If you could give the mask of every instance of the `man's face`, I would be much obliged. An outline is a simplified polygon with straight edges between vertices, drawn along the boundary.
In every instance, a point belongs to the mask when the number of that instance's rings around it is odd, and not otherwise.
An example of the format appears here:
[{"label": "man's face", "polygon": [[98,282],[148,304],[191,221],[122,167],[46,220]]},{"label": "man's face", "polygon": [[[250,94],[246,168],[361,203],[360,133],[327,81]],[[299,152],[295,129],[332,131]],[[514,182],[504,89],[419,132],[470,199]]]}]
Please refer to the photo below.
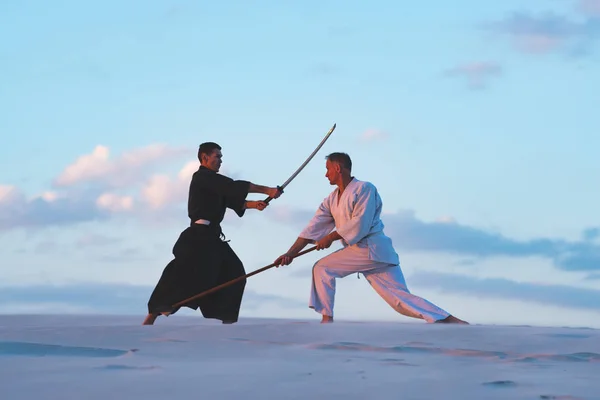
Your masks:
[{"label": "man's face", "polygon": [[217,149],[215,149],[209,156],[205,155],[203,156],[204,160],[204,165],[208,168],[216,172],[218,172],[222,163],[222,154],[221,150]]},{"label": "man's face", "polygon": [[341,168],[339,164],[337,163],[332,162],[328,159],[326,162],[326,177],[329,181],[331,185],[336,185],[341,175]]}]

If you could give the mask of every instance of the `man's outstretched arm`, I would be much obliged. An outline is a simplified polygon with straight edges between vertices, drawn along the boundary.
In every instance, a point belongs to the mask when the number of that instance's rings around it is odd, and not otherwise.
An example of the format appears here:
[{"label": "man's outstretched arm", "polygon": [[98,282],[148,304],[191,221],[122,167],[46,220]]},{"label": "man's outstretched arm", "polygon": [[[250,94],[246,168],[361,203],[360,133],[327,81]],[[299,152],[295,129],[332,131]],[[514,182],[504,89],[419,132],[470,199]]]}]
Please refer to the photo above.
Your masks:
[{"label": "man's outstretched arm", "polygon": [[226,206],[234,210],[238,216],[242,217],[247,209],[256,209],[260,211],[264,210],[268,205],[268,203],[264,201],[254,200],[245,200],[248,193],[262,193],[274,199],[279,198],[283,192],[277,187],[269,187],[252,183],[248,181],[238,180],[237,181],[226,177],[221,177],[220,184],[221,193],[225,194],[226,202]]},{"label": "man's outstretched arm", "polygon": [[275,199],[279,197],[280,196],[282,192],[279,188],[275,187],[269,187],[252,183],[249,183],[249,187],[248,192],[251,193],[259,193],[264,194]]}]

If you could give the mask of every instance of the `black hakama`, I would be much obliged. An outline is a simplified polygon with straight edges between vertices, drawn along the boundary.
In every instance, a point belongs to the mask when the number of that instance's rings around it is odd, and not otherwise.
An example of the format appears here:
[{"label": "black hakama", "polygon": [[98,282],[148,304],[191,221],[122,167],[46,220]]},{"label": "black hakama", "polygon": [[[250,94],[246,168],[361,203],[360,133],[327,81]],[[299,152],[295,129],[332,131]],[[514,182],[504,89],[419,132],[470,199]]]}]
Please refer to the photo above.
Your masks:
[{"label": "black hakama", "polygon": [[[201,166],[191,179],[188,203],[188,212],[191,222],[190,226],[181,233],[173,248],[174,259],[165,267],[159,280],[150,297],[148,304],[148,313],[155,314],[163,312],[176,313],[180,307],[172,307],[177,303],[211,288],[246,274],[243,264],[222,234],[220,224],[224,217],[227,208],[234,210],[239,217],[243,217],[245,210],[245,199],[248,194],[249,182],[240,180],[233,180]],[[237,322],[246,282],[245,278],[234,284],[184,305],[195,310],[199,308],[205,318],[213,318],[228,322]],[[194,224],[199,219],[210,221],[210,225]]]}]

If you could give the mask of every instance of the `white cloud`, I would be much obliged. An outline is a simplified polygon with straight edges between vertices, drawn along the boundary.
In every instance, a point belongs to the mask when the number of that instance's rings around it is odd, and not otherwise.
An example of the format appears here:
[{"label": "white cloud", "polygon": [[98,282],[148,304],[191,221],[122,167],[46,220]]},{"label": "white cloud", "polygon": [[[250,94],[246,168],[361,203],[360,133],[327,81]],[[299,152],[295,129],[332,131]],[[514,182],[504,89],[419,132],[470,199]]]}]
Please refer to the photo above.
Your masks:
[{"label": "white cloud", "polygon": [[516,43],[517,48],[524,52],[534,54],[544,54],[549,52],[559,47],[563,44],[565,40],[561,38],[547,36],[542,34],[530,34],[522,37]]},{"label": "white cloud", "polygon": [[457,223],[456,222],[456,221],[453,217],[449,216],[443,216],[438,218],[437,217],[436,222],[440,223],[451,224]]},{"label": "white cloud", "polygon": [[161,144],[153,144],[129,151],[114,159],[110,159],[110,153],[108,147],[99,145],[91,153],[81,156],[73,163],[65,168],[55,181],[55,186],[64,187],[89,182],[103,183],[113,187],[123,187],[139,181],[140,175],[145,173],[147,167],[179,157],[186,151]]},{"label": "white cloud", "polygon": [[592,16],[600,16],[600,0],[580,0],[579,5],[579,9],[585,13]]},{"label": "white cloud", "polygon": [[174,181],[166,175],[153,175],[141,190],[142,198],[152,208],[156,209],[168,203],[174,195],[174,191],[178,191]]},{"label": "white cloud", "polygon": [[578,3],[579,9],[587,16],[582,19],[573,19],[561,14],[551,13],[542,13],[535,15],[525,12],[516,12],[500,20],[485,25],[487,29],[505,36],[510,39],[519,51],[531,54],[545,54],[555,51],[565,51],[569,54],[577,55],[585,54],[592,43],[599,37],[600,31],[598,27],[596,16],[600,15],[600,5],[598,0],[583,0]]},{"label": "white cloud", "polygon": [[186,203],[191,177],[200,165],[197,159],[184,163],[180,169],[173,174],[153,173],[153,168],[159,163],[180,158],[181,150],[158,144],[154,144],[128,151],[111,159],[109,149],[104,146],[98,146],[89,154],[82,155],[74,162],[63,169],[53,183],[58,186],[52,190],[42,191],[32,196],[27,196],[14,186],[0,185],[0,231],[22,228],[36,228],[60,225],[75,224],[88,221],[110,219],[116,214],[126,213],[143,219],[166,222],[174,216],[175,208],[165,209],[170,206]]},{"label": "white cloud", "polygon": [[185,201],[191,177],[198,168],[198,161],[189,161],[180,171],[175,179],[163,174],[151,176],[147,182],[142,188],[141,193],[142,200],[146,203],[153,209],[158,209],[170,204],[181,201]]},{"label": "white cloud", "polygon": [[19,191],[15,186],[9,185],[0,185],[0,204],[4,205],[13,203],[22,197],[21,193]]},{"label": "white cloud", "polygon": [[98,197],[96,204],[99,208],[107,210],[113,212],[119,212],[128,211],[132,209],[134,200],[131,196],[123,196],[117,195],[113,193],[105,193]]},{"label": "white cloud", "polygon": [[444,74],[451,77],[462,77],[466,79],[470,88],[480,88],[484,87],[492,76],[496,76],[502,74],[502,69],[500,65],[493,62],[482,61],[478,62],[474,62],[462,64],[449,69]]},{"label": "white cloud", "polygon": [[114,244],[120,241],[113,237],[109,237],[104,235],[89,233],[81,236],[76,242],[78,247],[91,246],[101,246]]},{"label": "white cloud", "polygon": [[50,191],[46,191],[41,194],[40,197],[47,202],[51,202],[56,201],[59,197],[59,196],[56,192]]},{"label": "white cloud", "polygon": [[360,139],[363,141],[371,141],[384,140],[388,138],[389,136],[387,133],[380,130],[374,129],[368,129],[360,135]]},{"label": "white cloud", "polygon": [[67,186],[75,184],[81,181],[102,177],[109,173],[111,169],[109,159],[109,150],[107,147],[99,145],[93,150],[91,154],[87,154],[79,157],[74,163],[66,167],[56,180],[56,184],[60,186]]},{"label": "white cloud", "polygon": [[189,181],[194,173],[198,170],[199,166],[199,163],[196,159],[195,161],[191,161],[184,165],[184,166],[180,171],[178,174],[178,178],[181,180],[185,181]]}]

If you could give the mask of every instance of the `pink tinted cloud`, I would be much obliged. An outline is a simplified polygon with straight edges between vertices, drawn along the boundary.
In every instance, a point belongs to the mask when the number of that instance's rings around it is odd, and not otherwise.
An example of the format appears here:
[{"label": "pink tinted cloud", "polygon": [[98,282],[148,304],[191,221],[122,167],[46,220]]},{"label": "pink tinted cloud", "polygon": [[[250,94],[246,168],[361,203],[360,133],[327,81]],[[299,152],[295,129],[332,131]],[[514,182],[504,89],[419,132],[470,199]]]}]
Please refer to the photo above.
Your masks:
[{"label": "pink tinted cloud", "polygon": [[190,176],[197,167],[197,160],[184,165],[176,177],[153,175],[151,168],[161,163],[180,158],[184,151],[161,144],[152,144],[147,146],[132,149],[115,157],[110,157],[110,150],[104,146],[98,146],[90,153],[81,155],[63,169],[54,181],[54,190],[42,191],[39,195],[29,196],[18,187],[7,185],[0,185],[0,231],[22,228],[30,229],[61,225],[71,225],[89,221],[110,219],[117,215],[130,216],[142,216],[169,205],[179,203],[185,200]]},{"label": "pink tinted cloud", "polygon": [[600,17],[600,0],[580,0],[578,6],[579,10],[580,10],[584,13],[590,16],[596,17]]},{"label": "pink tinted cloud", "polygon": [[171,177],[165,174],[159,174],[153,175],[146,181],[141,190],[141,198],[151,209],[159,209],[171,204],[187,200],[187,194],[191,178],[194,172],[199,168],[198,161],[190,161],[179,171],[176,177]]},{"label": "pink tinted cloud", "polygon": [[368,129],[362,133],[359,138],[361,141],[368,142],[378,141],[385,140],[389,138],[389,134],[386,132],[376,129]]},{"label": "pink tinted cloud", "polygon": [[[533,54],[545,54],[556,51],[579,52],[590,45],[593,40],[597,38],[600,33],[597,20],[586,18],[578,20],[571,19],[565,16],[553,13],[548,13],[536,15],[521,12],[512,14],[503,19],[485,25],[486,29],[509,38],[516,49],[524,53]],[[590,0],[579,3],[580,10],[584,11],[588,16],[597,15],[599,0]]]},{"label": "pink tinted cloud", "polygon": [[[194,154],[194,159],[182,163],[181,155],[190,151],[157,144],[132,149],[116,157],[110,157],[109,149],[104,146],[98,146],[90,153],[82,155],[62,170],[54,181],[55,189],[42,192],[34,196],[29,196],[18,187],[0,184],[0,232],[20,228],[35,229],[53,226],[75,225],[82,222],[106,220],[116,218],[134,218],[139,222],[153,222],[168,223],[181,215],[180,206],[185,204],[192,175],[199,167],[199,163]],[[173,173],[153,173],[153,167],[170,160],[180,160],[180,168]],[[224,169],[221,173],[235,179],[238,173]]]},{"label": "pink tinted cloud", "polygon": [[109,147],[97,145],[91,153],[82,155],[64,169],[55,180],[54,184],[58,187],[66,187],[88,182],[102,183],[112,187],[121,187],[126,186],[140,179],[145,173],[147,168],[158,164],[178,158],[188,152],[184,149],[176,148],[161,144],[154,144],[134,149],[123,153],[119,156],[111,158]]},{"label": "pink tinted cloud", "polygon": [[495,76],[501,75],[502,71],[502,67],[498,63],[483,61],[478,62],[473,62],[459,65],[449,69],[446,71],[446,75],[452,77],[461,77],[465,79],[469,87],[474,88],[484,88],[487,84],[488,80]]}]

